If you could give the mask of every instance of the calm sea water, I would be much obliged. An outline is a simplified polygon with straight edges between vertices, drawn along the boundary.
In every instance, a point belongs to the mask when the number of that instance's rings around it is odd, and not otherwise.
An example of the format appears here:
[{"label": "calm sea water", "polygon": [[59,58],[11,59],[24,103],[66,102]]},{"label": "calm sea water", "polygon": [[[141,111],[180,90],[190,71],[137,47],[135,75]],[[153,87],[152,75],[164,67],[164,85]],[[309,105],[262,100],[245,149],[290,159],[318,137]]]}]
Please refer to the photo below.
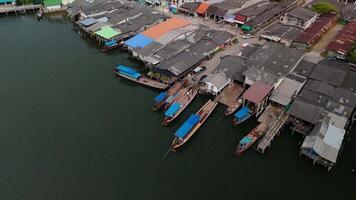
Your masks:
[{"label": "calm sea water", "polygon": [[175,154],[171,153],[156,167],[172,141],[174,132],[187,117],[205,103],[207,97],[198,97],[172,126],[161,127],[162,113],[151,112],[152,100],[159,92],[123,80],[115,79],[113,75],[114,66],[119,63],[132,66],[143,67],[128,58],[126,54],[118,51],[108,54],[101,53],[93,41],[80,36],[71,23],[59,17],[46,18],[39,22],[31,14],[27,16],[0,17],[0,200],[58,200],[137,199],[248,199],[279,197],[285,199],[338,198],[347,197],[353,194],[356,183],[356,174],[352,172],[352,168],[356,168],[356,139],[347,141],[337,166],[330,172],[319,166],[313,166],[312,162],[299,155],[299,145],[302,137],[286,129],[274,142],[271,148],[263,156],[251,149],[241,157],[234,156],[232,152],[235,145],[256,123],[253,119],[239,127],[233,127],[231,123],[232,119],[223,117],[224,108],[220,105],[183,150]]}]

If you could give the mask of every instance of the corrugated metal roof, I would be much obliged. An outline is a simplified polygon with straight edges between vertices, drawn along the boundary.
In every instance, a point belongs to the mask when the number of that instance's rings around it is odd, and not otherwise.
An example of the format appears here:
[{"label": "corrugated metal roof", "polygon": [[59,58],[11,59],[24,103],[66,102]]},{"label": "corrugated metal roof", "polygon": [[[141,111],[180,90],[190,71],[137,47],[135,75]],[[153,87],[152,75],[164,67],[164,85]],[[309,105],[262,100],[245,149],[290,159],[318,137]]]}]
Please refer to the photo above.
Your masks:
[{"label": "corrugated metal roof", "polygon": [[348,23],[340,32],[337,37],[335,37],[332,41],[326,48],[327,50],[331,50],[341,54],[344,55],[346,55],[349,51],[351,48],[353,43],[356,39],[356,19]]},{"label": "corrugated metal roof", "polygon": [[160,37],[166,33],[170,31],[187,25],[191,23],[190,22],[186,20],[177,18],[170,18],[165,21],[158,24],[142,32],[142,34],[147,36],[153,39],[156,39]]},{"label": "corrugated metal roof", "polygon": [[285,78],[281,83],[273,92],[270,98],[270,100],[285,106],[289,104],[291,101],[291,99],[295,93],[296,94],[299,91],[304,84],[297,81],[291,79]]},{"label": "corrugated metal roof", "polygon": [[256,104],[260,103],[270,92],[273,88],[273,87],[266,84],[262,82],[255,82],[251,87],[244,92],[243,97],[243,98]]}]

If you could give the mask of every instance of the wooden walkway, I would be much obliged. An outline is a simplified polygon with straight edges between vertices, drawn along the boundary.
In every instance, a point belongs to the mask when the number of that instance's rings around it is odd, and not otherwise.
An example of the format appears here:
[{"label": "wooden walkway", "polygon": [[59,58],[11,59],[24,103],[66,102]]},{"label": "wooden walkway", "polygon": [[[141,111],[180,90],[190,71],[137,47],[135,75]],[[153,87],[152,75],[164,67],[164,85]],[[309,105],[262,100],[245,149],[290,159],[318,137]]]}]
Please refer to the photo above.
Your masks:
[{"label": "wooden walkway", "polygon": [[236,99],[243,93],[244,89],[241,85],[234,83],[230,83],[217,97],[216,99],[221,103],[229,107],[236,102]]},{"label": "wooden walkway", "polygon": [[12,13],[23,12],[30,11],[30,10],[34,11],[43,7],[41,4],[33,4],[19,5],[15,5],[17,6],[10,4],[12,5],[1,5],[0,8],[0,14],[7,14],[5,15]]},{"label": "wooden walkway", "polygon": [[261,152],[259,153],[264,153],[264,152],[266,148],[271,146],[271,143],[275,137],[275,136],[279,135],[280,131],[286,123],[288,120],[289,115],[286,112],[282,111],[283,112],[279,113],[278,117],[268,123],[272,123],[271,124],[268,129],[264,136],[260,141],[258,144],[257,151]]}]

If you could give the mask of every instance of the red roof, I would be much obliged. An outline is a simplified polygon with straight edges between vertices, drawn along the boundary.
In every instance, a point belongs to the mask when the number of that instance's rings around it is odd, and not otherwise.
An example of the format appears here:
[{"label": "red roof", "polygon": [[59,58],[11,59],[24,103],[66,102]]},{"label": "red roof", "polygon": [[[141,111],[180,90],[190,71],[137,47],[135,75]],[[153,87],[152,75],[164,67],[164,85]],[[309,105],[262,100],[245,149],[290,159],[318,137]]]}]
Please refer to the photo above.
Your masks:
[{"label": "red roof", "polygon": [[257,104],[261,102],[270,92],[273,88],[273,87],[266,84],[262,82],[255,82],[249,89],[244,92],[243,97],[244,99],[254,103]]},{"label": "red roof", "polygon": [[326,50],[331,50],[339,53],[343,55],[346,55],[351,48],[353,43],[356,39],[356,20],[353,20],[347,24],[340,32],[337,37],[333,39],[331,43],[327,46]]},{"label": "red roof", "polygon": [[322,29],[326,28],[330,23],[331,22],[336,21],[338,18],[338,16],[334,14],[328,14],[326,15],[320,16],[311,26],[299,34],[297,38],[293,41],[298,42],[311,44],[309,43],[313,41],[314,40],[319,37],[321,37],[320,33],[325,30]]},{"label": "red roof", "polygon": [[196,11],[198,14],[204,14],[207,10],[210,5],[206,2],[202,2],[199,6]]},{"label": "red roof", "polygon": [[236,17],[236,21],[238,21],[242,23],[245,23],[245,21],[247,17],[243,15],[237,15]]}]

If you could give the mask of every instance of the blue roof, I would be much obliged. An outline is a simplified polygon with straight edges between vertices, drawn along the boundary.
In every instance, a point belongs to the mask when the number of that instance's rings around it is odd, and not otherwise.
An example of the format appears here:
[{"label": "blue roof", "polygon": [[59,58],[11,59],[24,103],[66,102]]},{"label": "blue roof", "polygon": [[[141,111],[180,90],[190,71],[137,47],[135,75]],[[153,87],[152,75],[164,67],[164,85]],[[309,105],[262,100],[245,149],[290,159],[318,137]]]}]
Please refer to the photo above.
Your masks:
[{"label": "blue roof", "polygon": [[11,3],[17,1],[15,0],[0,0],[0,3]]},{"label": "blue roof", "polygon": [[153,39],[150,38],[142,34],[139,34],[137,35],[126,41],[125,40],[125,44],[133,48],[134,48],[138,47],[143,48],[153,42]]},{"label": "blue roof", "polygon": [[247,136],[244,136],[240,141],[239,143],[242,144],[248,144],[252,142],[253,141],[251,137]]},{"label": "blue roof", "polygon": [[176,112],[181,108],[181,105],[179,103],[175,102],[176,103],[173,103],[165,113],[165,116],[172,117],[173,117]]},{"label": "blue roof", "polygon": [[159,102],[163,101],[166,96],[167,96],[167,92],[162,92],[157,96],[156,96],[154,100],[155,102]]},{"label": "blue roof", "polygon": [[200,118],[200,116],[195,114],[192,114],[184,124],[176,131],[175,136],[180,137],[178,138],[183,139],[195,125],[199,122]]},{"label": "blue roof", "polygon": [[243,118],[244,117],[249,113],[250,109],[246,106],[245,106],[242,108],[236,113],[235,114],[234,116],[239,119]]},{"label": "blue roof", "polygon": [[81,23],[83,25],[87,27],[88,26],[90,26],[96,23],[96,20],[93,18],[86,18],[88,19],[80,20],[79,23]]},{"label": "blue roof", "polygon": [[113,40],[110,40],[105,42],[105,46],[110,46],[117,45],[117,41],[112,39]]}]

